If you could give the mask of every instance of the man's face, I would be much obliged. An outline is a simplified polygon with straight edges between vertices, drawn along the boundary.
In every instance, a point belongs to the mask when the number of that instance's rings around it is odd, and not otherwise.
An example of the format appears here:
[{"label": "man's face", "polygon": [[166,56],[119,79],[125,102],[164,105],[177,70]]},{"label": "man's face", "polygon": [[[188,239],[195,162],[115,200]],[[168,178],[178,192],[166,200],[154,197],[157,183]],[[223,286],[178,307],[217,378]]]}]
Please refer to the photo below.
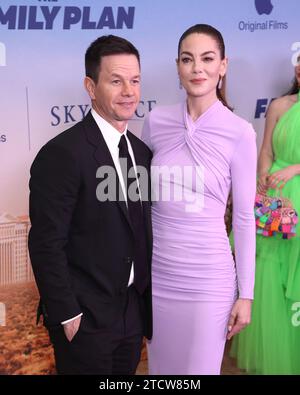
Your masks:
[{"label": "man's face", "polygon": [[140,69],[138,60],[136,56],[131,54],[116,54],[102,57],[97,84],[88,77],[85,80],[85,86],[92,100],[93,107],[104,119],[121,132],[123,132],[129,119],[132,117],[139,103],[140,97]]}]

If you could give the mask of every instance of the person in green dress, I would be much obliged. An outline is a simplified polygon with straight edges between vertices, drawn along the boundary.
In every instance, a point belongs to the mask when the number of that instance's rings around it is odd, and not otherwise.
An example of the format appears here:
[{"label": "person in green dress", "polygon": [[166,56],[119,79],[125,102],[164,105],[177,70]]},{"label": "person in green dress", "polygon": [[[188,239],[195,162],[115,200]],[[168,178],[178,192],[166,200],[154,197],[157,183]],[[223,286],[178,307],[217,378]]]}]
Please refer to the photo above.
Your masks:
[{"label": "person in green dress", "polygon": [[[257,236],[256,274],[254,300],[252,310],[252,322],[245,330],[234,338],[231,350],[231,355],[237,358],[237,365],[251,374],[300,374],[300,224],[297,224],[297,236],[286,240],[279,235],[272,237]],[[267,112],[264,136],[258,162],[258,174],[257,191],[272,196],[278,195],[278,187],[282,190],[283,197],[289,198],[300,217],[300,60],[299,55],[295,69],[295,76],[293,88],[284,96],[272,101]]]}]

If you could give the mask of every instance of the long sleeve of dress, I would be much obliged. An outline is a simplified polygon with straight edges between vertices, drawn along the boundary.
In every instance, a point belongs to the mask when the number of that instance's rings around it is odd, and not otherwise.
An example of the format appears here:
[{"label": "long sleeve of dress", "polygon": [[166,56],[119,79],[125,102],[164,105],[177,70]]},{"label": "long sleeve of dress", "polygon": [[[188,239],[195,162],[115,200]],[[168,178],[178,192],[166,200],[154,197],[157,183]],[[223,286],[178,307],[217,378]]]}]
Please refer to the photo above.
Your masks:
[{"label": "long sleeve of dress", "polygon": [[257,160],[256,137],[255,132],[251,126],[243,134],[234,152],[231,167],[233,205],[233,228],[236,264],[239,298],[253,299],[255,272],[255,250],[256,238],[255,229],[254,206],[256,187],[256,166]]}]

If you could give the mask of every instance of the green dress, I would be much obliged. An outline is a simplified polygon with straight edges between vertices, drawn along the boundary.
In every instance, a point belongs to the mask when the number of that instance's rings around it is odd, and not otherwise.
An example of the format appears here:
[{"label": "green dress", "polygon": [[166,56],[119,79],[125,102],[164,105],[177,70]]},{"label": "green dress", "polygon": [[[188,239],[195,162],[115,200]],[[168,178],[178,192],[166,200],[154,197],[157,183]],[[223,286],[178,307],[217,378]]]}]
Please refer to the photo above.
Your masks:
[{"label": "green dress", "polygon": [[[257,234],[257,246],[255,288],[251,324],[234,338],[231,351],[231,355],[237,358],[238,366],[249,373],[256,374],[300,374],[300,221],[298,222],[296,237],[287,240],[283,239],[278,235],[274,237],[265,237]],[[298,100],[279,120],[274,130],[273,137],[273,148],[275,160],[271,167],[270,174],[293,164],[300,164],[300,91],[298,92]],[[283,189],[283,195],[291,200],[298,213],[300,220],[300,175],[297,175],[286,183]],[[269,190],[268,195],[274,196],[275,190]]]}]

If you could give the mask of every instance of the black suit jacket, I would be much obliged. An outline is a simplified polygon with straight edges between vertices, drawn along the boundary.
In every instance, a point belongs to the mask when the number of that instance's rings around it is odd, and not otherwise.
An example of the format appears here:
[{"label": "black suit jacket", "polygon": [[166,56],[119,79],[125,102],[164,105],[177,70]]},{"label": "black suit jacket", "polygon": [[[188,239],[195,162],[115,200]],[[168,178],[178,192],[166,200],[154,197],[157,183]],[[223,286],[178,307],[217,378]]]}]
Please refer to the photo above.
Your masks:
[{"label": "black suit jacket", "polygon": [[[50,141],[40,150],[31,167],[30,192],[30,217],[32,225],[29,236],[29,248],[32,265],[41,298],[40,306],[46,326],[51,327],[59,326],[61,322],[74,317],[82,312],[85,318],[84,323],[93,331],[109,327],[122,311],[126,301],[126,294],[132,261],[134,260],[134,238],[125,201],[110,201],[100,202],[96,196],[96,188],[102,180],[95,177],[99,166],[114,166],[112,158],[102,135],[90,111],[83,120]],[[151,152],[145,144],[131,133],[127,132],[135,156],[136,164],[145,167],[150,175]],[[143,211],[147,244],[148,270],[151,274],[152,236],[150,201],[150,178],[149,180],[148,201],[143,201]],[[151,278],[149,286],[141,298],[145,325],[144,335],[150,339],[152,334]]]}]

